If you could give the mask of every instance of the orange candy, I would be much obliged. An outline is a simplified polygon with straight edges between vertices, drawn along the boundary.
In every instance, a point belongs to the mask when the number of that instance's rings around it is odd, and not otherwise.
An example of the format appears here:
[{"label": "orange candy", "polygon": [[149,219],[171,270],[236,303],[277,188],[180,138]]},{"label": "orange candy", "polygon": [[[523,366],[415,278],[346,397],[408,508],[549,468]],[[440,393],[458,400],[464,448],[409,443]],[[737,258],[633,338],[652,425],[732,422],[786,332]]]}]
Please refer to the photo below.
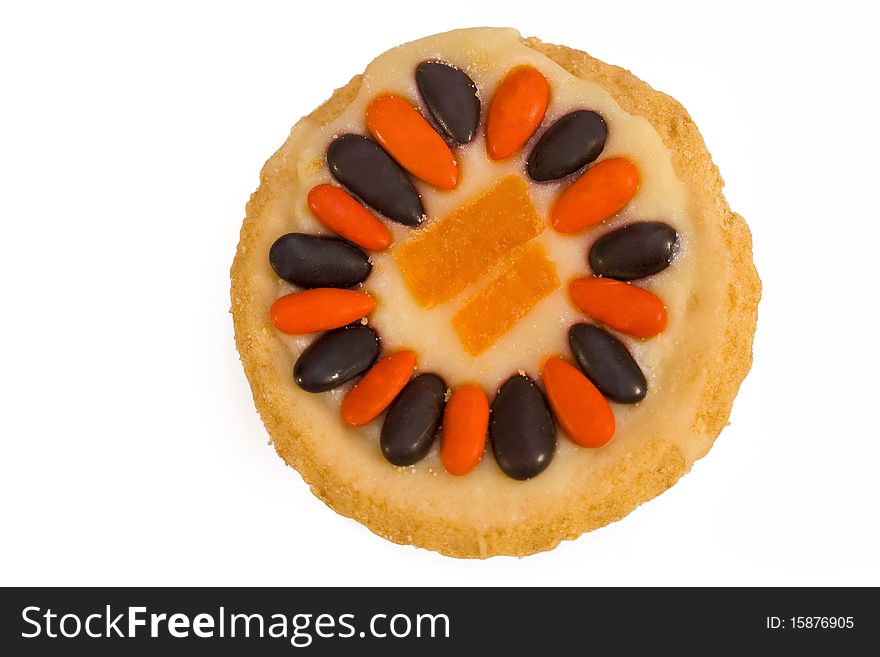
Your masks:
[{"label": "orange candy", "polygon": [[457,163],[451,151],[443,139],[411,104],[396,95],[383,95],[374,99],[366,109],[367,128],[379,144],[408,172],[426,182],[442,189],[450,190],[456,187],[458,178]]},{"label": "orange candy", "polygon": [[560,196],[552,211],[551,222],[554,228],[560,233],[573,233],[610,218],[622,209],[638,190],[640,181],[638,171],[633,163],[623,158],[610,158],[599,162],[591,167]]},{"label": "orange candy", "polygon": [[569,288],[572,300],[582,311],[596,320],[610,327],[635,337],[648,338],[660,333],[665,327],[668,319],[667,312],[662,300],[647,290],[624,282],[606,278],[580,278],[572,281]]},{"label": "orange candy", "polygon": [[366,249],[373,250],[381,250],[386,248],[392,243],[392,236],[386,226],[373,215],[362,205],[341,188],[328,184],[320,184],[309,191],[307,201],[310,209],[321,222],[325,226],[344,238]]},{"label": "orange candy", "polygon": [[544,116],[549,100],[549,86],[545,77],[535,68],[528,66],[519,66],[510,71],[498,87],[492,100],[487,119],[486,134],[487,153],[492,160],[501,160],[509,157],[522,148],[536,130]]},{"label": "orange candy", "polygon": [[332,288],[316,288],[286,295],[277,299],[270,308],[270,318],[276,329],[289,334],[302,334],[338,328],[364,317],[374,309],[375,302],[369,295],[358,291]]},{"label": "orange candy", "polygon": [[411,351],[401,351],[390,354],[375,364],[344,398],[341,404],[340,411],[343,422],[352,427],[365,425],[380,415],[391,403],[407,383],[416,365],[416,354]]},{"label": "orange candy", "polygon": [[542,378],[548,399],[556,417],[564,432],[576,443],[584,447],[599,448],[610,440],[615,430],[615,422],[613,413],[606,399],[590,380],[585,377],[578,369],[557,356],[553,356],[545,362],[542,372]]},{"label": "orange candy", "polygon": [[451,299],[484,276],[515,248],[527,242],[544,230],[544,222],[535,209],[529,197],[527,182],[519,175],[509,175],[474,199],[462,205],[443,218],[435,219],[396,249],[394,255],[411,292],[418,303],[427,308]]},{"label": "orange candy", "polygon": [[480,461],[484,452],[489,419],[489,402],[483,390],[477,385],[467,384],[455,391],[447,402],[444,413],[440,452],[441,461],[449,474],[458,476],[468,474]]},{"label": "orange candy", "polygon": [[543,245],[532,243],[516,255],[502,271],[479,292],[468,299],[453,317],[452,324],[462,344],[469,353],[475,355],[482,353],[512,328],[542,300],[559,287],[560,283],[554,263],[549,258]]}]

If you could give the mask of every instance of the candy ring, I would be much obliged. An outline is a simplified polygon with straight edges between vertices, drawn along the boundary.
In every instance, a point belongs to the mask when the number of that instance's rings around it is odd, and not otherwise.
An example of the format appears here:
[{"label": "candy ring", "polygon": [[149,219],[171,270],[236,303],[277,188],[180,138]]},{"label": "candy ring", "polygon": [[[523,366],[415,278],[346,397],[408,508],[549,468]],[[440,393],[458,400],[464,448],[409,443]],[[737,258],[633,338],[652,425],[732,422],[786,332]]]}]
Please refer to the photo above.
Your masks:
[{"label": "candy ring", "polygon": [[281,456],[300,471],[322,500],[388,538],[459,556],[529,554],[616,519],[669,486],[707,451],[726,421],[738,385],[747,372],[760,287],[751,261],[749,231],[721,197],[720,180],[691,121],[679,106],[629,75],[577,52],[520,38],[514,31],[485,28],[438,35],[391,50],[295,128],[288,142],[264,168],[262,183],[250,204],[232,274],[236,338],[257,405]]}]

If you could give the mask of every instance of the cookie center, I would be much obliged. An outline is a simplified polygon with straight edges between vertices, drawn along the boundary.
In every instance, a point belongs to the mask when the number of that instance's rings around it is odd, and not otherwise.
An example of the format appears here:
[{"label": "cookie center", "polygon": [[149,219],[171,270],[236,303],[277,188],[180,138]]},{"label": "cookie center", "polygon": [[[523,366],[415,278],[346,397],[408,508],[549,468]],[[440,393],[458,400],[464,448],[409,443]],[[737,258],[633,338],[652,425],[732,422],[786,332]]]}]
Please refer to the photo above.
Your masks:
[{"label": "cookie center", "polygon": [[510,175],[416,234],[395,251],[395,260],[414,300],[425,310],[454,299],[470,288],[475,289],[461,301],[451,321],[462,346],[472,355],[480,354],[507,332],[542,299],[560,286],[555,265],[549,258],[545,249],[531,241],[544,231],[545,223],[539,216],[529,196],[526,181],[519,175]]},{"label": "cookie center", "polygon": [[546,250],[542,245],[532,243],[512,255],[509,264],[505,263],[503,270],[481,290],[466,301],[453,318],[452,323],[463,346],[472,355],[481,354],[506,333],[537,304],[560,286],[555,265],[549,258]]}]

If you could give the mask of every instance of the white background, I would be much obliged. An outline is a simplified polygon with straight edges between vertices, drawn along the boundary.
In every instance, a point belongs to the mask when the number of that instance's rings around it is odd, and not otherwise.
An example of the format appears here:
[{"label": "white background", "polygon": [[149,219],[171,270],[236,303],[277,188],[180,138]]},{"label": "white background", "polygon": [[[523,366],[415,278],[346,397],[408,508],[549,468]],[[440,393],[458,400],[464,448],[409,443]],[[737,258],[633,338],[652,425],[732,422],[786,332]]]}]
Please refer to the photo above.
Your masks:
[{"label": "white background", "polygon": [[[2,195],[0,418],[0,584],[504,585],[509,584],[880,584],[878,377],[878,133],[876,20],[863,3],[794,3],[556,2],[362,2],[350,3],[4,3],[0,15],[0,191]],[[726,180],[726,195],[754,232],[756,262],[764,283],[753,369],[737,399],[731,423],[710,453],[677,486],[620,522],[529,559],[456,560],[386,542],[322,505],[268,444],[233,345],[227,280],[246,200],[257,185],[260,165],[284,141],[290,126],[387,47],[458,26],[502,25],[576,47],[627,69],[680,100],[690,110]]]}]

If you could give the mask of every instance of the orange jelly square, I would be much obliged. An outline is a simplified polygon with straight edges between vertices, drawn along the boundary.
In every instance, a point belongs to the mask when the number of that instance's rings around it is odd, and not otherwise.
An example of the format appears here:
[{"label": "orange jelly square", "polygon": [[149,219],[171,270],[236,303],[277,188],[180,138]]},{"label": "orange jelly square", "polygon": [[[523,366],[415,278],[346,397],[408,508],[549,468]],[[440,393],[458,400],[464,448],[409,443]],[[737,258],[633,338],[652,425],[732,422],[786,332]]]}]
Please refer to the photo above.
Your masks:
[{"label": "orange jelly square", "polygon": [[513,249],[527,242],[542,232],[545,226],[528,197],[526,181],[521,176],[509,175],[479,197],[429,226],[398,248],[395,253],[395,258],[413,297],[425,308],[450,300],[484,276]]},{"label": "orange jelly square", "polygon": [[462,344],[469,353],[476,355],[484,351],[509,330],[540,301],[560,286],[554,263],[549,259],[543,245],[532,244],[520,252],[506,268],[486,287],[466,302],[453,318],[452,322]]}]

